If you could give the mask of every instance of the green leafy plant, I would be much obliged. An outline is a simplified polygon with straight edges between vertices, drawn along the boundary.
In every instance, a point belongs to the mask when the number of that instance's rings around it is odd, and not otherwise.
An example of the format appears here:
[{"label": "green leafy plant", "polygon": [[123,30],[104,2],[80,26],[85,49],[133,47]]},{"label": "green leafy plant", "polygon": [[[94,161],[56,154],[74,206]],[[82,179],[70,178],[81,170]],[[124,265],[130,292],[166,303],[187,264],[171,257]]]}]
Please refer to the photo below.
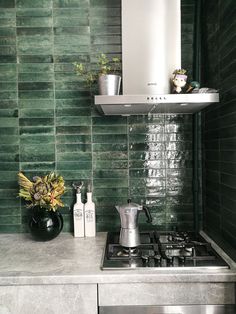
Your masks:
[{"label": "green leafy plant", "polygon": [[24,199],[28,202],[27,207],[31,207],[38,206],[51,210],[55,211],[59,207],[63,207],[64,205],[60,199],[63,194],[64,194],[65,190],[65,183],[63,177],[52,172],[45,176],[41,177],[37,176],[33,177],[33,179],[31,182],[21,171],[18,175],[18,181],[20,188],[19,192],[19,196]]},{"label": "green leafy plant", "polygon": [[98,68],[98,71],[94,70],[94,71],[88,69],[83,63],[79,63],[75,62],[74,64],[76,73],[85,79],[85,81],[88,86],[90,86],[96,82],[99,75],[118,74],[119,74],[120,70],[120,62],[121,62],[120,58],[116,57],[109,59],[106,54],[103,53],[99,55],[97,64]]}]

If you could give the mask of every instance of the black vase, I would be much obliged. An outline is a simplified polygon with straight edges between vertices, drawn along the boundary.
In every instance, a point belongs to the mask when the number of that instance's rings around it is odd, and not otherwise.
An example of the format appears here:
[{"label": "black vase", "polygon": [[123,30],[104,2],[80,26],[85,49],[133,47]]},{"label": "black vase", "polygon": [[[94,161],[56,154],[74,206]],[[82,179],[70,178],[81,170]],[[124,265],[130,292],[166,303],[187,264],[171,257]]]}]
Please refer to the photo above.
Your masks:
[{"label": "black vase", "polygon": [[32,209],[32,215],[29,221],[29,226],[30,232],[35,240],[42,241],[48,241],[53,239],[58,236],[61,231],[63,227],[63,218],[59,211],[58,210],[54,211],[45,209],[38,206],[37,206]]}]

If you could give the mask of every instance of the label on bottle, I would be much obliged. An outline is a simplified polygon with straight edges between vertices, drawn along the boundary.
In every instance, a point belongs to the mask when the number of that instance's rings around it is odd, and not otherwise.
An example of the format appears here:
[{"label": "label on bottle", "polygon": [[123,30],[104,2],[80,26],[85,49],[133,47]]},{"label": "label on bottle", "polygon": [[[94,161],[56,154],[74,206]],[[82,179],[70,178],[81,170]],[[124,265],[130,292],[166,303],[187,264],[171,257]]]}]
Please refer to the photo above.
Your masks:
[{"label": "label on bottle", "polygon": [[83,210],[81,209],[74,209],[74,217],[75,215],[76,219],[81,220],[83,219]]},{"label": "label on bottle", "polygon": [[94,220],[94,211],[92,210],[86,210],[85,215],[87,223],[88,222],[93,222]]}]

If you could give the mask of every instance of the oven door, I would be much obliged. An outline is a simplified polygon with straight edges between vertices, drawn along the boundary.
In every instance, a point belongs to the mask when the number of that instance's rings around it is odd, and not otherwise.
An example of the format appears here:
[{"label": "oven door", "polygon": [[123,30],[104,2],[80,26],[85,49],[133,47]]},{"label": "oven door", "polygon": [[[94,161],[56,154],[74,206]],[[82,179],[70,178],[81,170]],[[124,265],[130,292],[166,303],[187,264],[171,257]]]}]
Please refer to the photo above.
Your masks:
[{"label": "oven door", "polygon": [[236,305],[185,305],[183,306],[103,306],[99,308],[99,314],[236,314]]}]

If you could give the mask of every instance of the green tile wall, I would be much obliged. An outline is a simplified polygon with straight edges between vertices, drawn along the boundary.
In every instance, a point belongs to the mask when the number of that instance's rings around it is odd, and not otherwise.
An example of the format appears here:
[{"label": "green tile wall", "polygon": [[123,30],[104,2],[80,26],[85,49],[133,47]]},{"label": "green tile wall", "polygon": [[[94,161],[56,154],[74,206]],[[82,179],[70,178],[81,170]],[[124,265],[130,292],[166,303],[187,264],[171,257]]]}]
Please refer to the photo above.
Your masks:
[{"label": "green tile wall", "polygon": [[[236,130],[236,111],[235,107],[236,99],[235,88],[236,84],[235,69],[235,61],[236,45],[235,32],[236,22],[235,18],[236,10],[235,1],[227,1],[219,0],[217,1],[205,1],[205,21],[204,25],[205,29],[205,52],[204,56],[206,69],[205,74],[205,83],[208,86],[214,86],[220,89],[221,101],[217,106],[211,106],[205,111],[203,123],[204,188],[205,229],[220,242],[224,242],[225,248],[229,244],[236,249],[236,213],[235,209],[236,201]],[[232,249],[228,252],[232,255]]]},{"label": "green tile wall", "polygon": [[[130,196],[134,202],[143,202],[148,205],[153,215],[153,224],[160,229],[170,229],[177,226],[183,229],[191,229],[193,225],[192,198],[192,117],[187,115],[158,115],[123,117],[106,117],[99,114],[93,107],[93,94],[97,88],[91,92],[74,72],[72,62],[81,61],[95,68],[98,53],[103,52],[113,55],[121,55],[121,19],[120,0],[26,0],[0,1],[0,171],[0,232],[27,232],[27,217],[28,211],[16,196],[18,191],[17,174],[19,170],[31,177],[36,174],[41,175],[53,170],[63,175],[66,180],[68,190],[64,198],[65,206],[62,210],[65,224],[63,230],[67,232],[72,231],[72,207],[74,200],[74,192],[71,188],[72,181],[92,182],[97,214],[97,230],[113,230],[119,226],[119,220],[114,205],[124,203]],[[182,63],[192,74],[192,49],[194,2],[185,0],[182,4]],[[140,214],[140,223],[145,229],[145,217]]]}]

